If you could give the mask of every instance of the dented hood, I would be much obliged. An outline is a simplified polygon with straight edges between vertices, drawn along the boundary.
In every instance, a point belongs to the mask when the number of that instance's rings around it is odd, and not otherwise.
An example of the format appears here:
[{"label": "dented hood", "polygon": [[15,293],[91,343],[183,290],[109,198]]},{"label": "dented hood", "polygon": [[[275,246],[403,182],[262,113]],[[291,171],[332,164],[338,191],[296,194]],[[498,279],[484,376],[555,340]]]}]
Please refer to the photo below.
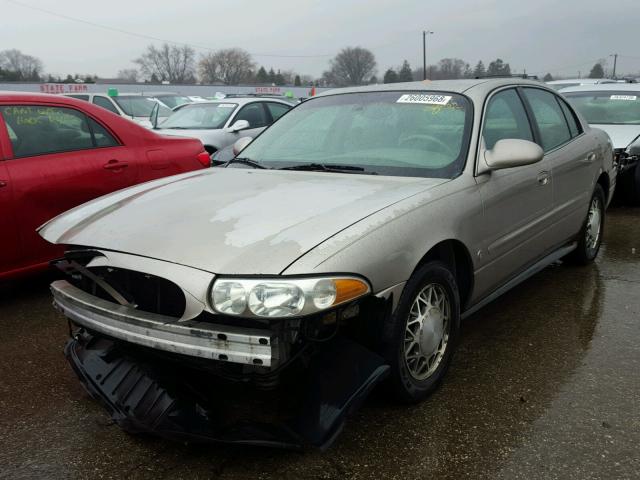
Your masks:
[{"label": "dented hood", "polygon": [[41,227],[39,234],[51,243],[85,246],[118,251],[160,259],[217,273],[234,274],[278,274],[299,257],[331,236],[370,215],[403,199],[447,181],[443,179],[410,178],[313,172],[300,172],[233,168],[221,169],[216,168],[171,177],[140,185],[105,196],[62,214]]}]

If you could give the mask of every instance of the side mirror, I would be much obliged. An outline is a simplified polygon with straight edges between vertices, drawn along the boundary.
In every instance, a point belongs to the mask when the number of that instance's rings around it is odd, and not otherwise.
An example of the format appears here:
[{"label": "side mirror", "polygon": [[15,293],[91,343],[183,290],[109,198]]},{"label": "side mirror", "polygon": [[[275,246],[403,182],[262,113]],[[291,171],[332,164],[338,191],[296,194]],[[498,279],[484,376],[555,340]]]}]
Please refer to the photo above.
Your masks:
[{"label": "side mirror", "polygon": [[160,107],[159,103],[156,102],[150,114],[149,120],[150,120],[153,129],[156,129],[158,124],[158,118]]},{"label": "side mirror", "polygon": [[630,145],[629,146],[626,151],[626,153],[630,156],[640,156],[640,139],[638,139]]},{"label": "side mirror", "polygon": [[244,120],[237,120],[234,124],[227,129],[229,132],[233,133],[250,128],[250,125],[248,121]]},{"label": "side mirror", "polygon": [[235,142],[233,146],[233,152],[234,156],[236,156],[249,145],[253,139],[250,137],[242,137]]},{"label": "side mirror", "polygon": [[544,156],[544,152],[540,146],[533,142],[519,139],[503,139],[496,142],[493,148],[485,151],[484,155],[486,163],[490,170],[504,169],[533,164],[541,161]]}]

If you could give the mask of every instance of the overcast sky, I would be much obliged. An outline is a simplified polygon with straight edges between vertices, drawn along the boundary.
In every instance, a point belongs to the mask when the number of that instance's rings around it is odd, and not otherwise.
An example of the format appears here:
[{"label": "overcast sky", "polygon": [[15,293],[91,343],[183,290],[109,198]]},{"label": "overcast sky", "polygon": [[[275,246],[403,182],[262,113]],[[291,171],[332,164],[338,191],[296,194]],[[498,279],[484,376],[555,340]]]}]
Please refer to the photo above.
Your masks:
[{"label": "overcast sky", "polygon": [[[447,57],[458,57],[474,65],[480,58],[486,63],[498,57],[510,63],[513,71],[543,74],[547,72],[567,76],[586,75],[596,60],[619,52],[618,72],[640,72],[640,0],[456,0],[308,0],[232,0],[182,0],[178,1],[124,0],[0,0],[0,49],[14,48],[43,59],[46,72],[57,74],[77,73],[113,77],[120,69],[133,67],[132,61],[153,41],[67,19],[17,5],[28,5],[110,27],[168,40],[212,48],[241,47],[252,53],[257,64],[317,76],[327,69],[330,58],[344,46],[361,46],[371,49],[377,58],[379,74],[407,59],[414,68],[422,64],[422,29],[434,30],[435,34],[428,37],[427,51],[428,63]],[[207,49],[197,48],[198,53],[206,53]]]}]

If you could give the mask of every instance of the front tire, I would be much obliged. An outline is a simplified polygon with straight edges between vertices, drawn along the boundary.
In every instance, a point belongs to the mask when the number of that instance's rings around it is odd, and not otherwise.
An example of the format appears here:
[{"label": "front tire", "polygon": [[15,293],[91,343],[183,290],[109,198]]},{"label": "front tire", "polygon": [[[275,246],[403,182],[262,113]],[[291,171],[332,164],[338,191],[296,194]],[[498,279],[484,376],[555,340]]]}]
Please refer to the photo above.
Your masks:
[{"label": "front tire", "polygon": [[456,280],[449,268],[443,262],[431,261],[420,267],[411,277],[404,289],[397,307],[388,326],[385,342],[385,355],[391,368],[388,384],[395,397],[404,402],[413,403],[423,400],[436,390],[449,368],[457,342],[460,328],[460,300]]},{"label": "front tire", "polygon": [[605,196],[604,191],[600,185],[597,183],[589,205],[587,216],[578,237],[578,246],[567,258],[572,262],[581,265],[586,265],[594,261],[599,251],[602,241],[605,219]]}]

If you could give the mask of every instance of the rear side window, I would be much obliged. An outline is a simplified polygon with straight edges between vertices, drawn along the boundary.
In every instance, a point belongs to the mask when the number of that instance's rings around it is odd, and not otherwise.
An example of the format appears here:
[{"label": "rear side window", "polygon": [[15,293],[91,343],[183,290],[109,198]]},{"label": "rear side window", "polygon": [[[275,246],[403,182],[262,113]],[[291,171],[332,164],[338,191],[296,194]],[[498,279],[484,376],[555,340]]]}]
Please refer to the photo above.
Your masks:
[{"label": "rear side window", "polygon": [[12,132],[10,136],[14,157],[24,157],[59,152],[89,149],[94,147],[94,141],[89,126],[87,116],[71,108],[42,106],[2,106],[0,111],[7,125]]},{"label": "rear side window", "polygon": [[554,94],[540,89],[530,88],[524,88],[525,95],[529,103],[539,130],[543,149],[547,152],[569,141],[572,137],[564,114]]},{"label": "rear side window", "polygon": [[562,109],[568,124],[569,128],[572,138],[577,136],[583,132],[580,125],[573,110],[569,107],[565,101],[557,99]]},{"label": "rear side window", "polygon": [[89,121],[94,138],[96,147],[107,147],[118,146],[119,144],[111,134],[101,125],[93,119],[89,118]]},{"label": "rear side window", "polygon": [[74,98],[86,101],[89,101],[89,95],[76,94],[74,95],[68,95],[68,97]]},{"label": "rear side window", "polygon": [[492,149],[498,140],[507,139],[519,139],[533,141],[533,136],[530,124],[525,109],[519,96],[514,89],[508,89],[500,92],[494,95],[489,102],[485,116],[485,122],[483,130],[483,136],[485,143],[486,149]]},{"label": "rear side window", "polygon": [[93,103],[110,111],[114,113],[119,115],[119,112],[110,100],[106,98],[98,96],[93,97]]},{"label": "rear side window", "polygon": [[275,103],[266,103],[272,118],[274,122],[275,121],[287,112],[291,107],[283,104]]}]

